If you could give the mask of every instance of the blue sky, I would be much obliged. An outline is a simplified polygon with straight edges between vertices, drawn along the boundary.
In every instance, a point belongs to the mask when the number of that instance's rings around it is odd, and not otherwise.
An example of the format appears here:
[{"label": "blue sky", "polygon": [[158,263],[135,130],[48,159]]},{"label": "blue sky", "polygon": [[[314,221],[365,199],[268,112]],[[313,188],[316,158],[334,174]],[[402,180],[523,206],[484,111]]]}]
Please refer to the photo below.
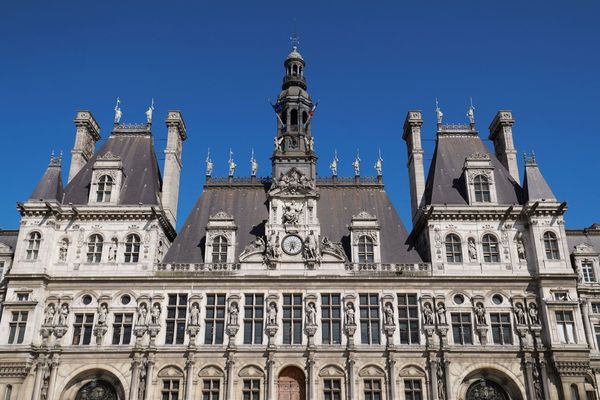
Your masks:
[{"label": "blue sky", "polygon": [[558,198],[568,201],[567,225],[575,229],[598,221],[600,146],[598,130],[600,51],[600,1],[506,1],[501,3],[476,1],[341,1],[265,2],[149,1],[115,1],[3,2],[0,8],[0,123],[5,188],[0,197],[0,227],[17,228],[19,217],[14,204],[27,199],[47,165],[51,149],[65,151],[63,174],[67,175],[75,129],[72,121],[77,109],[90,109],[102,127],[102,136],[107,138],[112,122],[115,97],[122,98],[123,122],[142,122],[152,96],[156,101],[154,132],[161,165],[166,133],[163,121],[168,108],[182,110],[188,129],[180,194],[179,224],[184,220],[202,190],[206,150],[210,146],[217,176],[225,174],[229,147],[233,148],[239,174],[249,175],[249,156],[253,147],[259,162],[259,174],[268,175],[276,119],[265,99],[277,97],[283,73],[282,61],[290,50],[289,39],[296,18],[310,94],[321,102],[313,123],[320,175],[329,175],[328,164],[336,148],[340,159],[340,175],[352,175],[351,161],[359,147],[365,174],[371,174],[378,149],[382,150],[386,188],[406,224],[410,227],[410,207],[402,124],[408,109],[422,109],[426,120],[423,128],[426,163],[431,160],[435,127],[434,102],[438,97],[447,122],[463,123],[470,96],[475,104],[478,127],[483,137],[497,109],[512,109],[517,122],[513,130],[521,167],[522,151],[534,151],[544,174]]}]

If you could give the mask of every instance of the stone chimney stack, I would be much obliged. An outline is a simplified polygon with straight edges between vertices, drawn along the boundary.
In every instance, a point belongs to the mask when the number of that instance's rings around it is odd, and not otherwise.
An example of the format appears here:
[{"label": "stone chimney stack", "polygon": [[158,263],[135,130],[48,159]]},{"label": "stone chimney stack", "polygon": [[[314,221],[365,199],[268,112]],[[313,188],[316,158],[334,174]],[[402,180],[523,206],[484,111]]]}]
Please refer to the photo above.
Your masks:
[{"label": "stone chimney stack", "polygon": [[511,111],[502,110],[497,112],[489,128],[490,132],[488,139],[493,141],[496,156],[499,160],[507,169],[514,180],[520,185],[520,181],[517,160],[517,152],[514,146],[513,140],[512,127],[515,121],[514,120]]},{"label": "stone chimney stack", "polygon": [[423,122],[421,111],[409,111],[406,118],[403,129],[403,138],[406,142],[407,146],[409,178],[410,182],[411,205],[413,222],[421,205],[425,187],[423,157],[423,151],[421,143],[421,129]]},{"label": "stone chimney stack", "polygon": [[96,142],[100,139],[100,128],[98,124],[90,111],[78,111],[74,122],[76,126],[76,134],[75,143],[71,153],[71,161],[68,179],[69,183],[76,174],[77,174],[94,154]]},{"label": "stone chimney stack", "polygon": [[187,138],[185,125],[180,111],[168,111],[167,116],[166,123],[168,131],[167,145],[165,151],[163,187],[162,188],[162,205],[171,224],[176,228],[176,221],[181,170],[182,168],[182,144]]}]

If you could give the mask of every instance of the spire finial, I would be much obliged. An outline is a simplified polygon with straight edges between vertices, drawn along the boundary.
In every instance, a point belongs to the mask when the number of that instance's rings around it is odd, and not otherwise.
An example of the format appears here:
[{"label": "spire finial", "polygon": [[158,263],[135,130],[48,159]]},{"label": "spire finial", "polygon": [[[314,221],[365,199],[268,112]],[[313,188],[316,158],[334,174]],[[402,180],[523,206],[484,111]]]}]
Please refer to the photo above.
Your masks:
[{"label": "spire finial", "polygon": [[294,19],[294,28],[292,33],[290,37],[290,42],[293,49],[297,49],[298,45],[299,47],[300,41],[299,36],[297,32],[297,23],[295,17]]},{"label": "spire finial", "polygon": [[50,158],[50,162],[49,165],[52,166],[61,166],[61,165],[63,154],[62,149],[60,152],[58,156],[56,156],[54,150],[52,150]]}]

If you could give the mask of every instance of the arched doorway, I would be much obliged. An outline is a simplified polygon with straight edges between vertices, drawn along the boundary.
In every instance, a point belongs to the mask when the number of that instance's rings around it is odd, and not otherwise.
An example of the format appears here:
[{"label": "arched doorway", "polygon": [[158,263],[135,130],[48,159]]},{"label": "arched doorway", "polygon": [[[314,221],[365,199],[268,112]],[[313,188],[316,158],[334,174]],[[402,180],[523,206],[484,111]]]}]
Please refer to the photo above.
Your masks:
[{"label": "arched doorway", "polygon": [[278,400],[306,400],[305,391],[306,387],[304,374],[302,370],[297,367],[290,366],[283,369],[279,375],[278,382]]},{"label": "arched doorway", "polygon": [[63,389],[61,394],[58,398],[61,400],[125,400],[125,390],[120,380],[112,373],[103,369],[92,369],[80,373],[73,377],[69,381]]},{"label": "arched doorway", "polygon": [[92,380],[81,388],[76,395],[75,400],[118,400],[115,388],[109,383],[105,381],[101,380]]},{"label": "arched doorway", "polygon": [[493,381],[484,379],[480,379],[472,384],[467,391],[466,400],[509,400],[508,396],[502,387]]}]

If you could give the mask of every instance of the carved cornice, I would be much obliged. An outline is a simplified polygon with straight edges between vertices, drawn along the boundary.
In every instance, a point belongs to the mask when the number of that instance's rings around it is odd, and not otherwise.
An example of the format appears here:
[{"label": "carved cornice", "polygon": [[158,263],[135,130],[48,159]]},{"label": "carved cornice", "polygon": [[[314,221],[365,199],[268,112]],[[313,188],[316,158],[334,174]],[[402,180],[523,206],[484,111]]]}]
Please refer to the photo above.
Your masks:
[{"label": "carved cornice", "polygon": [[554,364],[556,369],[561,376],[585,376],[590,368],[589,360],[573,361],[562,360],[560,361],[555,361]]},{"label": "carved cornice", "polygon": [[29,374],[32,364],[28,362],[2,362],[0,365],[0,378],[25,378]]}]

